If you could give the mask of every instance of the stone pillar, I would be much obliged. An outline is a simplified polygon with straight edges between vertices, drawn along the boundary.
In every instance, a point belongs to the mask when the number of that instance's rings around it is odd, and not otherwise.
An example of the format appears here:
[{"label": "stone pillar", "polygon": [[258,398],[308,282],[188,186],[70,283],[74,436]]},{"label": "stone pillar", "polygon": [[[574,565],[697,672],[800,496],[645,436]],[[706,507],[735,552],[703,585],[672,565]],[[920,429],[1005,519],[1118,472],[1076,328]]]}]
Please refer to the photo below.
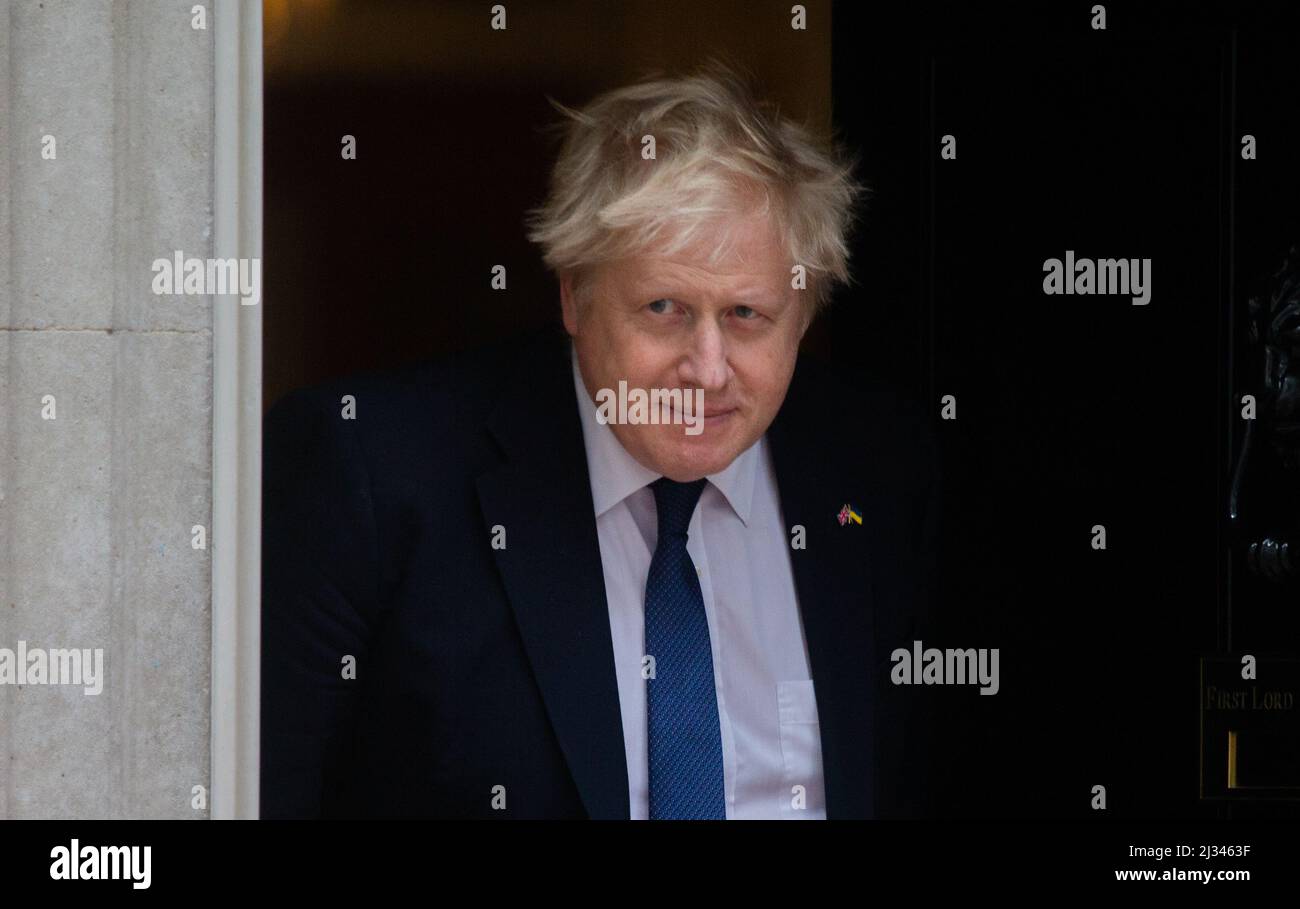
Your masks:
[{"label": "stone pillar", "polygon": [[103,649],[103,693],[89,696],[79,685],[0,684],[0,817],[206,817],[209,809],[192,807],[194,786],[210,787],[211,548],[192,548],[192,527],[200,524],[211,537],[213,297],[154,295],[151,264],[157,258],[213,255],[214,32],[209,1],[207,29],[193,28],[190,0],[0,0],[0,649]]}]

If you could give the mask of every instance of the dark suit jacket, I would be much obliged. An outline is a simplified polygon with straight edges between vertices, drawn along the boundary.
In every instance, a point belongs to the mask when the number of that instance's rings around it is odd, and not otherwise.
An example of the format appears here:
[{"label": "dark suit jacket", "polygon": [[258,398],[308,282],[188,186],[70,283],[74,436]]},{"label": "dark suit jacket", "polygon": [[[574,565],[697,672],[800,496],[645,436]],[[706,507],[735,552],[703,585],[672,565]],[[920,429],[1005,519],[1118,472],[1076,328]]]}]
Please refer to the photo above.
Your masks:
[{"label": "dark suit jacket", "polygon": [[[538,340],[389,372],[350,377],[287,395],[267,416],[264,441],[262,816],[354,816],[627,818],[628,784],[608,611],[582,435],[565,336],[550,332]],[[927,715],[916,709],[923,693],[889,685],[890,651],[920,635],[934,575],[938,485],[937,461],[928,419],[885,389],[845,387],[812,361],[801,358],[785,402],[769,433],[785,523],[805,527],[807,547],[790,551],[819,712],[828,818],[866,817],[924,812]],[[836,513],[849,502],[865,522],[840,527]],[[493,525],[506,528],[506,549],[491,548]],[[344,395],[355,397],[355,420],[341,418]],[[505,787],[506,810],[491,807],[497,786]],[[355,680],[343,677],[346,657],[355,659]]]}]

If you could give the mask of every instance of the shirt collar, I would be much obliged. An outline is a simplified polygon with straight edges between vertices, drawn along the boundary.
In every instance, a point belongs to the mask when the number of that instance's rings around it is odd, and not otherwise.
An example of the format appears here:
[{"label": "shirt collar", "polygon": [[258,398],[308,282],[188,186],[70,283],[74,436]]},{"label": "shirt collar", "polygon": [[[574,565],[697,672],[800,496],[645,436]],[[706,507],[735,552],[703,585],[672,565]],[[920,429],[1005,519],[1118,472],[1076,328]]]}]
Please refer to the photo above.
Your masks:
[{"label": "shirt collar", "polygon": [[[645,467],[627,452],[608,425],[597,420],[595,403],[587,391],[578,367],[576,350],[570,343],[572,372],[581,420],[595,514],[597,518],[631,495],[663,475]],[[721,471],[706,478],[716,487],[742,522],[747,525],[750,517],[757,467],[764,454],[766,438],[762,437]]]}]

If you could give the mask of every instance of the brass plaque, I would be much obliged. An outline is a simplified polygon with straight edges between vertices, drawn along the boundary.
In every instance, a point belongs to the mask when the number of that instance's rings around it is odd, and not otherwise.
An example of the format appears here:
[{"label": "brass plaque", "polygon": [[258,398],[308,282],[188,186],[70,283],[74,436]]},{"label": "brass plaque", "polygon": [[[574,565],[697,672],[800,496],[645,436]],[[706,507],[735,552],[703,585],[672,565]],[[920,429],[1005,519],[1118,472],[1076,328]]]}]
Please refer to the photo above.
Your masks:
[{"label": "brass plaque", "polygon": [[1300,661],[1259,657],[1254,667],[1254,678],[1244,678],[1241,658],[1204,658],[1201,664],[1201,797],[1207,799],[1300,799]]}]

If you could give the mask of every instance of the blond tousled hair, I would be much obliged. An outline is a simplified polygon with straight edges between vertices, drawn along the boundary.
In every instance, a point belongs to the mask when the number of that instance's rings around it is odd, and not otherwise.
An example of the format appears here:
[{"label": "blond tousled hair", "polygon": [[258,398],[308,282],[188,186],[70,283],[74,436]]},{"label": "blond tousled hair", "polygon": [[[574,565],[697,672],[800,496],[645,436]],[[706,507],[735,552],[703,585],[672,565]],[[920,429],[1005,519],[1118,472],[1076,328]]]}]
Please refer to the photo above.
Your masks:
[{"label": "blond tousled hair", "polygon": [[[545,202],[527,214],[528,238],[542,247],[544,261],[556,274],[571,273],[580,299],[585,299],[590,269],[603,263],[651,251],[669,257],[692,245],[705,232],[720,238],[708,256],[714,264],[726,255],[731,245],[728,223],[753,212],[768,214],[793,266],[801,263],[807,270],[814,312],[827,304],[834,283],[850,283],[848,234],[856,218],[855,202],[869,191],[854,179],[854,163],[837,144],[782,116],[774,105],[757,100],[749,79],[726,64],[711,61],[694,74],[678,78],[658,77],[603,93],[579,110],[550,101],[566,117],[560,124],[562,142]],[[654,136],[656,159],[642,158],[645,135]]]}]

